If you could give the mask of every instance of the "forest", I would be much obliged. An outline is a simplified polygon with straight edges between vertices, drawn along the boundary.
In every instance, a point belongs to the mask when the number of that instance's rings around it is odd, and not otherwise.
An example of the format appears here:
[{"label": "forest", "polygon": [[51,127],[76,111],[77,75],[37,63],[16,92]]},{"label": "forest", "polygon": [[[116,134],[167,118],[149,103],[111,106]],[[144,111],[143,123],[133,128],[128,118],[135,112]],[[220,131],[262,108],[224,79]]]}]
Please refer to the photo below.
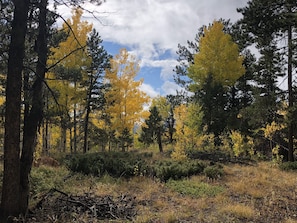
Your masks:
[{"label": "forest", "polygon": [[[98,7],[106,2],[99,0],[52,1],[44,0],[0,0],[0,198],[0,222],[277,222],[292,223],[297,222],[296,192],[297,174],[296,149],[297,123],[296,86],[297,50],[297,0],[249,0],[245,7],[236,9],[242,18],[233,23],[226,17],[197,28],[197,34],[184,45],[177,43],[178,64],[173,71],[175,82],[184,89],[173,94],[152,98],[140,89],[144,79],[137,80],[141,58],[137,58],[124,48],[113,56],[103,47],[100,31],[95,29],[92,23],[83,19],[84,3],[91,3]],[[57,12],[57,6],[66,5],[72,9],[71,18],[65,18]],[[64,21],[58,26],[57,20]]]}]

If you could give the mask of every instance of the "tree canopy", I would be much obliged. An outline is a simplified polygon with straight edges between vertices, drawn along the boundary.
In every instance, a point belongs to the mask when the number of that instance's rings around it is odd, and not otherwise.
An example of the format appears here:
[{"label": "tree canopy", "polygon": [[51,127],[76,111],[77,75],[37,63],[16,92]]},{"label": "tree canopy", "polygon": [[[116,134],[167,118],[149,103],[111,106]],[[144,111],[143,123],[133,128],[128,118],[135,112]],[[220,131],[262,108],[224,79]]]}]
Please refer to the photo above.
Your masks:
[{"label": "tree canopy", "polygon": [[223,30],[224,26],[221,22],[215,21],[209,28],[205,28],[203,36],[199,42],[199,52],[194,55],[194,63],[189,67],[189,71],[188,76],[194,81],[194,85],[200,88],[207,80],[211,75],[213,83],[222,85],[223,86],[232,86],[245,72],[243,65],[243,57],[239,55],[239,52],[237,44],[233,42],[232,38],[229,34],[225,34]]}]

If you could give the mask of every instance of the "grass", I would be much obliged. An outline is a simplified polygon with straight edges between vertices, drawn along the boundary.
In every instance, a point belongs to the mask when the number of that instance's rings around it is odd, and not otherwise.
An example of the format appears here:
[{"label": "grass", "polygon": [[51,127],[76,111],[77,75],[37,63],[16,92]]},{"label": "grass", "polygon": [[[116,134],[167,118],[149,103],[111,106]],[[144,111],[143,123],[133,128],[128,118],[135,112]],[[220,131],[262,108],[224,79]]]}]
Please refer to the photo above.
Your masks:
[{"label": "grass", "polygon": [[[50,189],[54,187],[59,189],[69,194],[78,195],[91,192],[97,195],[104,196],[106,195],[117,196],[124,194],[130,194],[136,197],[137,205],[137,215],[133,221],[134,223],[164,222],[248,222],[297,223],[296,209],[296,204],[297,192],[296,188],[297,182],[297,171],[284,171],[273,165],[269,162],[262,162],[251,165],[227,164],[223,165],[222,169],[225,173],[220,178],[214,179],[210,179],[205,173],[180,180],[171,180],[163,182],[155,178],[140,176],[136,176],[128,179],[122,178],[114,178],[104,174],[101,178],[72,172],[62,166],[56,168],[43,166],[38,168],[33,168],[31,176],[32,186],[31,204],[36,203],[40,197]],[[107,220],[99,222],[108,222]]]},{"label": "grass", "polygon": [[181,181],[170,180],[166,185],[166,186],[175,191],[183,195],[190,196],[194,198],[205,197],[213,197],[220,193],[224,191],[224,188],[221,186],[214,186],[204,182],[199,182],[191,180],[179,180]]},{"label": "grass", "polygon": [[229,214],[233,216],[238,219],[247,220],[252,220],[256,214],[256,211],[251,207],[241,204],[228,204],[220,209],[220,212],[223,214]]}]

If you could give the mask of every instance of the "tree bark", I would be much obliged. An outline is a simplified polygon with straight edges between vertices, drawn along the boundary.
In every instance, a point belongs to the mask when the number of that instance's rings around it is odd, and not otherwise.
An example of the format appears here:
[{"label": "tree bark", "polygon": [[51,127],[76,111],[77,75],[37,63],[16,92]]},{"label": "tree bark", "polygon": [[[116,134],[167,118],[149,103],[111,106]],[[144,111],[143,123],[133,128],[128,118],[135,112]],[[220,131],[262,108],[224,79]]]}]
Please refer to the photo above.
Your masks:
[{"label": "tree bark", "polygon": [[33,85],[33,94],[32,105],[29,113],[24,119],[23,147],[21,156],[21,160],[20,164],[21,168],[20,177],[20,195],[19,204],[21,213],[24,214],[27,212],[29,199],[29,175],[32,167],[33,157],[34,152],[36,144],[37,131],[40,126],[43,116],[43,93],[44,79],[46,70],[47,52],[47,28],[46,24],[47,4],[47,0],[41,0],[39,7],[39,31],[36,44],[37,44],[37,48],[38,60],[36,68],[36,79]]},{"label": "tree bark", "polygon": [[[292,106],[293,108],[293,102],[292,77],[292,27],[293,26],[289,25],[288,30],[288,109],[290,113]],[[288,124],[288,161],[294,162],[294,156],[293,137],[293,122],[292,117],[291,117]]]},{"label": "tree bark", "polygon": [[21,105],[22,72],[23,68],[23,64],[25,44],[25,37],[27,29],[27,21],[29,6],[29,0],[14,0],[14,14],[11,33],[11,40],[9,48],[8,71],[7,77],[6,94],[5,128],[4,149],[4,169],[0,215],[2,219],[6,220],[8,216],[18,216],[20,213],[19,197],[20,199],[20,127]]},{"label": "tree bark", "polygon": [[88,150],[88,131],[89,121],[90,107],[89,102],[86,103],[88,103],[86,111],[85,121],[84,126],[84,144],[83,151],[85,154]]},{"label": "tree bark", "polygon": [[90,80],[90,84],[87,97],[86,114],[85,118],[84,129],[84,142],[83,153],[86,153],[88,150],[88,131],[89,121],[89,117],[91,109],[90,105],[91,97],[92,88],[93,84],[93,79],[91,75]]},{"label": "tree bark", "polygon": [[162,134],[161,133],[160,126],[157,132],[157,141],[159,148],[160,153],[163,153],[162,138]]}]

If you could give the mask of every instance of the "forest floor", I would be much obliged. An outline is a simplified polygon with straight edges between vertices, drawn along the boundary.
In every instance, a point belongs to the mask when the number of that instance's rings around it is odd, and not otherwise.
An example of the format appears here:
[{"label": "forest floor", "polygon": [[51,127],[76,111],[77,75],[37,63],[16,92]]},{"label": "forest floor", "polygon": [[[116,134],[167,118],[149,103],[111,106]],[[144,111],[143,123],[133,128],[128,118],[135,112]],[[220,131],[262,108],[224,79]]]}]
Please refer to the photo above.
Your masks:
[{"label": "forest floor", "polygon": [[[246,164],[223,164],[224,175],[218,179],[212,181],[203,175],[195,176],[178,181],[161,182],[156,179],[140,176],[127,179],[116,179],[106,175],[101,178],[70,172],[63,166],[55,167],[41,166],[32,170],[32,197],[28,222],[129,222],[142,223],[207,222],[215,223],[219,222],[226,223],[230,222],[281,223],[297,223],[297,172],[285,172],[270,162],[261,162]],[[85,213],[74,213],[69,204],[86,205],[90,200],[101,203],[97,205],[106,205],[110,208],[110,215],[100,218],[98,213],[92,217],[86,213],[91,213],[92,204]],[[111,209],[116,207],[120,210],[127,208],[122,214],[117,216],[111,212]],[[67,211],[72,211],[71,215],[65,215]],[[60,205],[64,202],[64,207]]]}]

